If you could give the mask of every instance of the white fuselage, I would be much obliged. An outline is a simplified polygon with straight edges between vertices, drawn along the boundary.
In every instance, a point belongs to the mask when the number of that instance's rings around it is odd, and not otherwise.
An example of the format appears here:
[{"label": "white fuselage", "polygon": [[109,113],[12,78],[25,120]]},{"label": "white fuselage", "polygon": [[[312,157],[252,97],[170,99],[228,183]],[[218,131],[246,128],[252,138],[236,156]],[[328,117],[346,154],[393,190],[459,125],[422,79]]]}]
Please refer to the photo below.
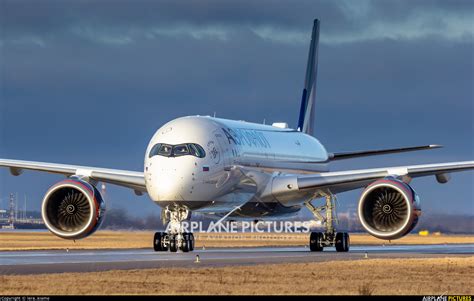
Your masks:
[{"label": "white fuselage", "polygon": [[[299,210],[302,202],[309,197],[304,194],[281,201],[265,193],[266,186],[271,185],[272,175],[283,171],[287,173],[316,172],[327,171],[328,154],[322,144],[315,138],[295,130],[253,123],[198,116],[177,118],[169,122],[156,131],[146,150],[144,171],[146,187],[151,199],[162,207],[170,205],[184,206],[193,211],[213,213],[226,212],[244,203],[246,207],[239,211],[241,216],[248,217],[290,214]],[[191,154],[174,156],[166,152],[170,147],[184,145],[191,151],[200,145],[205,152],[204,157]],[[159,148],[163,147],[161,154],[157,154],[157,143]]]}]

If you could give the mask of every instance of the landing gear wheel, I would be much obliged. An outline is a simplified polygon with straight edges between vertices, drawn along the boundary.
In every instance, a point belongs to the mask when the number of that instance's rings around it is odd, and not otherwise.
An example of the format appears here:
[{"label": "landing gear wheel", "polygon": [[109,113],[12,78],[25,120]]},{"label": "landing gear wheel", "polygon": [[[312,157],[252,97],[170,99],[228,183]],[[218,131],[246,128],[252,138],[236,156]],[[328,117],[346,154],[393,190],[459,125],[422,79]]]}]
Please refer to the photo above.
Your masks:
[{"label": "landing gear wheel", "polygon": [[315,251],[323,251],[323,247],[322,243],[323,239],[323,233],[319,232],[311,232],[310,236],[310,240],[309,247],[310,245],[310,250],[314,252]]},{"label": "landing gear wheel", "polygon": [[189,250],[191,251],[195,250],[194,249],[195,242],[193,233],[188,233],[189,235],[188,234],[189,240]]},{"label": "landing gear wheel", "polygon": [[189,252],[190,250],[190,244],[189,235],[188,233],[184,233],[182,242],[181,249],[184,252]]},{"label": "landing gear wheel", "polygon": [[185,252],[193,251],[194,249],[194,238],[193,233],[191,233],[185,232],[187,233],[183,233],[183,240],[181,248],[182,251]]},{"label": "landing gear wheel", "polygon": [[338,252],[349,252],[350,242],[349,234],[346,232],[339,232],[337,233],[336,234],[335,245],[337,253]]},{"label": "landing gear wheel", "polygon": [[169,242],[169,247],[171,252],[177,252],[178,250],[178,243],[177,239],[175,235],[170,235]]},{"label": "landing gear wheel", "polygon": [[154,251],[166,251],[165,247],[164,249],[163,246],[163,240],[165,236],[164,233],[160,232],[156,232],[154,235],[153,245]]}]

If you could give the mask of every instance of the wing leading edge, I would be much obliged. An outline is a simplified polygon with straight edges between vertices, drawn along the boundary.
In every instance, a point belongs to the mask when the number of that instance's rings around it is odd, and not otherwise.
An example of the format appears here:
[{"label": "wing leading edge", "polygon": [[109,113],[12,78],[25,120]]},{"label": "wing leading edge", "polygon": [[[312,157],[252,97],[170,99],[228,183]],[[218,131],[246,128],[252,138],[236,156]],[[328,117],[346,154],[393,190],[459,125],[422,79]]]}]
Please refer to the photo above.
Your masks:
[{"label": "wing leading edge", "polygon": [[125,187],[135,190],[137,192],[146,192],[144,176],[143,172],[101,168],[95,167],[82,166],[62,164],[41,162],[4,159],[0,159],[0,167],[5,167],[9,168],[12,175],[18,176],[25,170],[32,170],[65,175],[66,176],[74,176],[87,177],[99,181]]},{"label": "wing leading edge", "polygon": [[421,146],[407,147],[388,149],[371,150],[357,151],[341,152],[329,153],[329,158],[331,161],[336,160],[348,159],[368,156],[381,155],[396,153],[424,150],[439,148],[443,146],[434,144],[435,145],[425,145]]},{"label": "wing leading edge", "polygon": [[441,184],[447,181],[447,173],[456,172],[474,169],[474,161],[463,161],[461,162],[456,162],[433,164],[417,165],[379,168],[333,172],[329,172],[312,175],[305,175],[297,176],[296,182],[299,190],[314,189],[326,189],[333,193],[338,193],[364,187],[373,181],[388,176],[392,176],[403,177],[407,180],[418,177],[434,175]]},{"label": "wing leading edge", "polygon": [[[390,167],[321,173],[309,175],[285,175],[280,177],[283,182],[288,181],[288,185],[294,187],[290,190],[327,190],[333,193],[338,193],[364,187],[374,181],[389,176],[405,177],[407,179],[432,175],[436,176],[437,180],[442,183],[446,181],[446,175],[452,172],[456,172],[474,169],[474,161],[457,162],[406,166]],[[143,172],[101,168],[52,163],[4,159],[0,159],[0,167],[7,167],[13,175],[20,175],[23,170],[32,170],[60,174],[67,176],[71,176],[76,175],[82,177],[87,177],[95,180],[129,188],[139,192],[146,192],[145,180]]]}]

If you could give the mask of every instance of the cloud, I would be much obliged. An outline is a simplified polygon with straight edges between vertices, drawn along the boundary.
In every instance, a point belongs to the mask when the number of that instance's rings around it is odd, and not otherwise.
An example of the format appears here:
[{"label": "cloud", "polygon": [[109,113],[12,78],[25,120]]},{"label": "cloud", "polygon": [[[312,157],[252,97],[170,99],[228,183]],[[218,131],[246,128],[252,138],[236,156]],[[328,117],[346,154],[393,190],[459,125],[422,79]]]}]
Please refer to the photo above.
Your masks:
[{"label": "cloud", "polygon": [[447,40],[455,40],[472,39],[474,35],[474,17],[473,6],[467,1],[458,1],[458,5],[452,5],[452,1],[414,1],[407,5],[398,4],[391,1],[299,1],[295,2],[281,1],[243,1],[222,3],[213,1],[177,3],[169,1],[117,1],[113,3],[107,2],[83,1],[71,3],[51,1],[4,1],[3,6],[2,21],[3,33],[1,39],[3,44],[8,43],[29,42],[33,45],[44,47],[44,42],[62,36],[71,35],[114,46],[137,43],[142,39],[154,39],[157,35],[178,36],[184,35],[197,39],[207,39],[228,40],[240,32],[252,32],[260,38],[281,43],[307,43],[311,28],[311,20],[316,17],[322,19],[321,43],[349,43],[367,40],[386,39],[414,39],[432,36]]},{"label": "cloud", "polygon": [[78,26],[71,29],[71,32],[75,35],[82,38],[87,39],[101,43],[115,45],[124,45],[128,44],[133,43],[133,36],[129,34],[123,33],[122,34],[118,33],[111,33],[105,32],[99,29],[99,30],[93,28],[82,26]]}]

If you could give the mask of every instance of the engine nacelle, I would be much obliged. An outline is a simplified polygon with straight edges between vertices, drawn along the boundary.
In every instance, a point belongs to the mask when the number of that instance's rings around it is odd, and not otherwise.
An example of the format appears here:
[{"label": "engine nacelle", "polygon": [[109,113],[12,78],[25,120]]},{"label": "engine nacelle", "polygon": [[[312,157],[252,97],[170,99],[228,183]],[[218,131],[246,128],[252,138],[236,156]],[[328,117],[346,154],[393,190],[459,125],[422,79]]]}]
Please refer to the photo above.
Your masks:
[{"label": "engine nacelle", "polygon": [[54,185],[48,190],[43,199],[42,208],[42,216],[46,226],[53,234],[65,239],[78,239],[86,237],[95,232],[99,227],[105,214],[105,202],[97,189],[89,183],[78,179],[71,178],[62,181]]},{"label": "engine nacelle", "polygon": [[361,224],[370,234],[378,238],[389,240],[396,239],[404,236],[414,229],[418,221],[418,217],[421,215],[421,211],[419,198],[415,191],[407,184],[393,177],[387,177],[387,178],[375,181],[364,189],[359,201],[358,213]]}]

